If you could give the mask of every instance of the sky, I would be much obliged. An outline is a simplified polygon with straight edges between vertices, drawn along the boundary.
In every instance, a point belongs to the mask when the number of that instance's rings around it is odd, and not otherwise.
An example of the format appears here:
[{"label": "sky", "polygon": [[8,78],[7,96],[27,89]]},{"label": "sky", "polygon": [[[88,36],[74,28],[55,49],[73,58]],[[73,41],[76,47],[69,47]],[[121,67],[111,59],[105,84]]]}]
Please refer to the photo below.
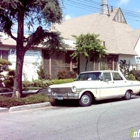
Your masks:
[{"label": "sky", "polygon": [[[63,12],[65,19],[68,19],[77,17],[94,13],[101,12],[99,11],[101,0],[62,0],[63,2]],[[115,8],[119,8],[119,6],[122,10],[126,19],[128,25],[132,28],[136,30],[140,30],[140,0],[107,0],[109,7],[113,6]]]}]

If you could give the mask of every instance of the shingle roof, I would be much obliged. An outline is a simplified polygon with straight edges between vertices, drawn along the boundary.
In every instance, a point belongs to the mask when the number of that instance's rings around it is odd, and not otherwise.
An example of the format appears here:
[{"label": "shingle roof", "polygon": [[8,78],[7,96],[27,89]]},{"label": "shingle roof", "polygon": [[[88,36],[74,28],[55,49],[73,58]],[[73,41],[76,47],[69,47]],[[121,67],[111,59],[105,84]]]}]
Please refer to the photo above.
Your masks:
[{"label": "shingle roof", "polygon": [[73,40],[75,39],[71,36],[74,35],[78,36],[81,34],[93,33],[101,35],[99,37],[100,40],[105,41],[105,44],[107,48],[107,52],[113,54],[121,54],[136,55],[136,53],[134,49],[135,46],[140,34],[140,31],[136,31],[129,26],[128,24],[124,23],[117,22],[113,20],[116,14],[120,8],[119,9],[115,9],[114,11],[110,13],[110,16],[106,15],[102,15],[98,13],[79,17],[63,21],[61,24],[55,24],[54,26],[57,31],[61,32],[61,36],[69,40]]}]

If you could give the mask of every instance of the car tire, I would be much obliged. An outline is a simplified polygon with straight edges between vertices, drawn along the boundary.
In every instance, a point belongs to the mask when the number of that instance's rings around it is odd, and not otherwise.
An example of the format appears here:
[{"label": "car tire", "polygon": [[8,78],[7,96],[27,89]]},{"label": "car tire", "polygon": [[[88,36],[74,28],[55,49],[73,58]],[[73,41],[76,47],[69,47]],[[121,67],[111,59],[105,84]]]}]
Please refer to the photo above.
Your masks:
[{"label": "car tire", "polygon": [[92,104],[93,99],[90,93],[86,92],[87,93],[84,93],[81,97],[79,101],[79,105],[84,107],[89,106]]},{"label": "car tire", "polygon": [[50,100],[50,104],[53,106],[57,106],[59,103],[57,102],[59,101],[55,99],[51,101]]},{"label": "car tire", "polygon": [[131,92],[130,91],[126,91],[124,98],[126,100],[130,100],[131,98]]}]

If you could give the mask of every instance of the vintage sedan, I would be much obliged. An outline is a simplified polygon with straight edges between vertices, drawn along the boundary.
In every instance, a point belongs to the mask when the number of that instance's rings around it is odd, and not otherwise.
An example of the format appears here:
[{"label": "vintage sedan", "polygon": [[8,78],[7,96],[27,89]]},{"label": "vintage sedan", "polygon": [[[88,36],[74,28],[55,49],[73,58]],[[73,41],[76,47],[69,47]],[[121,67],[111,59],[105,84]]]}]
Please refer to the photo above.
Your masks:
[{"label": "vintage sedan", "polygon": [[52,105],[56,105],[58,101],[59,102],[63,100],[74,99],[78,101],[81,106],[89,106],[96,100],[100,100],[113,98],[124,97],[124,99],[128,100],[130,99],[132,94],[138,94],[140,91],[140,82],[138,81],[127,80],[120,71],[111,71],[107,70],[109,71],[92,71],[84,72],[80,73],[76,80],[74,82],[70,83],[54,85],[49,86],[48,89],[48,96],[54,99],[50,102]]}]

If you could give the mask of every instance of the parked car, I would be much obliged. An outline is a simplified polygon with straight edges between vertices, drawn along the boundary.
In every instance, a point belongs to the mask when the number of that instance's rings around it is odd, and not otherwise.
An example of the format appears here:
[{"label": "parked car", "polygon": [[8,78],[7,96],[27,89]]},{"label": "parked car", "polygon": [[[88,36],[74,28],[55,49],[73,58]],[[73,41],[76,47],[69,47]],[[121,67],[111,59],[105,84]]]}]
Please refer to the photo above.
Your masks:
[{"label": "parked car", "polygon": [[127,100],[131,99],[131,95],[134,94],[138,94],[140,91],[140,82],[138,81],[127,80],[120,71],[113,71],[107,70],[109,71],[92,71],[84,72],[80,73],[76,80],[74,82],[70,83],[60,84],[56,85],[52,85],[48,87],[48,96],[54,99],[50,102],[52,105],[56,105],[58,101],[60,102],[61,100],[74,99],[78,101],[81,106],[89,106],[91,105],[93,101],[98,100],[108,99],[112,98],[125,97],[123,98]]}]

